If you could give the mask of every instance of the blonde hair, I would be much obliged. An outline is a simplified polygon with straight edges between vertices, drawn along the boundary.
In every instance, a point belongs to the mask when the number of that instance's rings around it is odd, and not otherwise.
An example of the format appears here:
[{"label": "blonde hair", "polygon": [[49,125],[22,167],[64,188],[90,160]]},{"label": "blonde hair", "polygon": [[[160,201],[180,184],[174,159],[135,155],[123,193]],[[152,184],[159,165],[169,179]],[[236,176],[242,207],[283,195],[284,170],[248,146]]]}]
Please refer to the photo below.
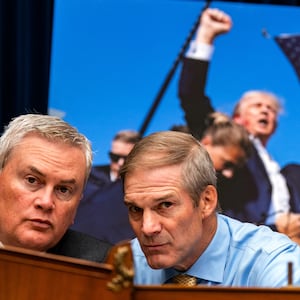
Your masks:
[{"label": "blonde hair", "polygon": [[234,146],[238,147],[244,151],[245,155],[245,160],[251,155],[253,147],[252,143],[246,130],[244,127],[238,124],[225,114],[219,112],[215,112],[210,114],[208,120],[208,126],[203,135],[203,137],[210,136],[213,145],[226,146]]}]

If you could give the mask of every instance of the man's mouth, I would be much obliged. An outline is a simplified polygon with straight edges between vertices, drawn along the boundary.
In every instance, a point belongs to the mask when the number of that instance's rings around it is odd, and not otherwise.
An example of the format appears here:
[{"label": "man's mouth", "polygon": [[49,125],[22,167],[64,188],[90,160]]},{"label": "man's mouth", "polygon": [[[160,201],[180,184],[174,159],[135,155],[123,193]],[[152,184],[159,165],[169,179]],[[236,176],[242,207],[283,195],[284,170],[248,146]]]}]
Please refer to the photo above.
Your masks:
[{"label": "man's mouth", "polygon": [[143,248],[147,250],[147,252],[153,253],[154,252],[158,252],[162,251],[165,247],[166,244],[161,243],[159,244],[147,244],[145,245],[144,243]]},{"label": "man's mouth", "polygon": [[34,228],[39,230],[40,229],[50,229],[48,228],[52,227],[52,223],[49,221],[44,219],[40,219],[36,218],[38,219],[31,219],[30,221],[31,223]]},{"label": "man's mouth", "polygon": [[262,125],[267,126],[269,123],[267,119],[261,119],[257,121],[259,122],[258,123]]}]

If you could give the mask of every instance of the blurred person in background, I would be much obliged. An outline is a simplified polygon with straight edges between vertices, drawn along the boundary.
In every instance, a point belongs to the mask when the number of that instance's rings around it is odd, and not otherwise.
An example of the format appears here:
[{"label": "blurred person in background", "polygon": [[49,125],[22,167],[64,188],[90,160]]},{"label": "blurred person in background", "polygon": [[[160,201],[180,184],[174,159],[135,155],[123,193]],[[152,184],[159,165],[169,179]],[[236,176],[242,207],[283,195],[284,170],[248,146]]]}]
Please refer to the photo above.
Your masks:
[{"label": "blurred person in background", "polygon": [[[241,125],[246,129],[253,144],[253,152],[247,161],[244,167],[240,168],[231,178],[222,178],[218,181],[219,199],[223,213],[240,220],[260,224],[265,224],[276,230],[286,233],[290,237],[299,243],[300,233],[300,202],[299,193],[292,193],[294,182],[288,180],[286,173],[282,174],[279,164],[271,157],[267,150],[267,143],[277,128],[278,116],[282,109],[280,99],[271,92],[258,90],[251,90],[242,95],[235,108],[232,117],[235,122]],[[179,82],[179,95],[182,107],[185,113],[185,118],[190,131],[196,138],[201,139],[207,125],[207,118],[214,110],[209,98],[205,94],[205,88],[210,61],[214,50],[214,42],[216,37],[230,31],[232,27],[232,21],[230,16],[221,10],[213,8],[208,8],[203,12],[197,33],[196,40],[192,42],[184,60]]]}]

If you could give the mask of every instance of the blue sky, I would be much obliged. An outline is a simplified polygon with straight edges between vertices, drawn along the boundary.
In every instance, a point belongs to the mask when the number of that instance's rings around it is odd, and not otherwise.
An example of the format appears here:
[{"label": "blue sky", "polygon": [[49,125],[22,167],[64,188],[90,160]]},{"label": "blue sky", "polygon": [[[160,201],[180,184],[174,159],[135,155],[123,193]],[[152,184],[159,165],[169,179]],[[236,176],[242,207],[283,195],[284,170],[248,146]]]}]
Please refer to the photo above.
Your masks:
[{"label": "blue sky", "polygon": [[[156,0],[125,0],[121,1],[103,0],[56,0],[55,5],[49,101],[49,108],[63,112],[65,120],[75,126],[90,139],[95,153],[94,164],[107,163],[111,140],[116,132],[122,129],[134,129],[139,130],[154,100],[200,12],[204,5],[204,1]],[[207,91],[215,108],[224,112],[230,114],[234,105],[244,91],[251,89],[262,89],[274,92],[282,98],[284,103],[284,112],[280,117],[278,129],[270,141],[267,148],[280,165],[293,162],[300,162],[299,123],[300,107],[300,90],[299,81],[293,68],[274,40],[263,37],[261,29],[266,29],[272,37],[283,33],[294,34],[300,33],[300,8],[295,6],[269,5],[258,5],[241,3],[212,1],[210,6],[222,9],[231,15],[234,24],[231,33],[219,37],[209,72]],[[145,134],[160,130],[167,130],[174,124],[184,124],[183,114],[177,95],[178,76],[181,66],[179,66]]]}]

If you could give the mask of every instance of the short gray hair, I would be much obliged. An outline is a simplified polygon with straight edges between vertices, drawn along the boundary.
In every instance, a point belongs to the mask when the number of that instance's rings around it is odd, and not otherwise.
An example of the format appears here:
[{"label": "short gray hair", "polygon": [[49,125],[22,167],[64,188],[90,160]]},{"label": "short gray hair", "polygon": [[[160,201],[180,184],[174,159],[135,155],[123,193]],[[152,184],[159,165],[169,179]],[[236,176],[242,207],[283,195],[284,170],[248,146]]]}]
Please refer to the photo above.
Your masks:
[{"label": "short gray hair", "polygon": [[232,116],[234,117],[240,114],[241,113],[241,109],[245,103],[247,103],[249,99],[260,97],[269,98],[273,103],[276,112],[276,116],[283,112],[283,105],[282,102],[284,101],[275,94],[271,92],[262,90],[249,90],[243,94],[237,104],[235,105]]},{"label": "short gray hair", "polygon": [[35,134],[52,142],[61,142],[81,149],[85,155],[86,163],[85,180],[87,180],[91,169],[93,156],[90,142],[83,134],[79,133],[77,129],[61,119],[57,117],[39,114],[24,114],[12,119],[10,123],[6,127],[4,132],[0,138],[0,170],[3,169],[12,150],[21,142],[23,138],[29,134]]}]

